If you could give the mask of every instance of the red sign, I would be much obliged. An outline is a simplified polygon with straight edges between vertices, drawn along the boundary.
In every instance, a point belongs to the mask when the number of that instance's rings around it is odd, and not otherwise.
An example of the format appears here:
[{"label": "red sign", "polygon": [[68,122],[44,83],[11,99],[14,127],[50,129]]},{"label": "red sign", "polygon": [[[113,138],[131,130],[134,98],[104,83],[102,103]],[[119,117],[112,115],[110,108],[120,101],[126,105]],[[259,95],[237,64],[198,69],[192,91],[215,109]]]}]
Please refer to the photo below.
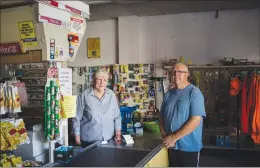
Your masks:
[{"label": "red sign", "polygon": [[70,6],[66,5],[65,4],[65,9],[73,13],[75,13],[79,15],[81,15],[81,11]]},{"label": "red sign", "polygon": [[80,10],[72,7],[68,5],[63,4],[55,0],[35,0],[35,1],[49,5],[57,8],[61,10],[65,10],[70,12],[73,13],[80,15],[86,18],[89,18],[89,14],[87,14],[87,13]]},{"label": "red sign", "polygon": [[48,22],[49,23],[57,25],[62,25],[62,22],[59,20],[45,16],[40,16],[40,20],[44,20]]},{"label": "red sign", "polygon": [[8,43],[0,44],[0,54],[21,54],[22,52],[20,46],[21,45],[17,42],[18,43]]}]

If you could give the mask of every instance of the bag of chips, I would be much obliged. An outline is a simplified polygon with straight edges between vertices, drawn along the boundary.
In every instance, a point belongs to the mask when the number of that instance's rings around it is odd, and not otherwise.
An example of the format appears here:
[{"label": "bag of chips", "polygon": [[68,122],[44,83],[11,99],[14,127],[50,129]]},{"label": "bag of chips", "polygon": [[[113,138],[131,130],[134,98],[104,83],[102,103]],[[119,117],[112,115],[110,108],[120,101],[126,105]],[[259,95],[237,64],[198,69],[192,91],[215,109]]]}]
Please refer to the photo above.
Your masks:
[{"label": "bag of chips", "polygon": [[13,111],[14,113],[21,112],[21,106],[20,99],[17,88],[16,86],[12,86],[11,90],[12,94],[11,96],[12,96],[13,107]]},{"label": "bag of chips", "polygon": [[0,133],[0,143],[1,147],[0,145],[0,151],[6,150],[7,149],[9,145],[7,141],[5,139],[1,132]]},{"label": "bag of chips", "polygon": [[17,145],[25,144],[26,143],[30,143],[30,139],[29,138],[26,130],[24,121],[22,119],[18,119],[17,121],[16,119],[15,125],[16,129],[19,134],[19,141]]},{"label": "bag of chips", "polygon": [[7,149],[8,150],[16,149],[16,146],[19,142],[19,136],[20,136],[15,127],[14,128],[14,124],[10,122],[1,122],[1,130],[2,134],[7,142],[8,142],[9,146]]},{"label": "bag of chips", "polygon": [[0,112],[1,116],[3,114],[5,114],[5,102],[4,89],[4,85],[1,84],[0,87]]}]

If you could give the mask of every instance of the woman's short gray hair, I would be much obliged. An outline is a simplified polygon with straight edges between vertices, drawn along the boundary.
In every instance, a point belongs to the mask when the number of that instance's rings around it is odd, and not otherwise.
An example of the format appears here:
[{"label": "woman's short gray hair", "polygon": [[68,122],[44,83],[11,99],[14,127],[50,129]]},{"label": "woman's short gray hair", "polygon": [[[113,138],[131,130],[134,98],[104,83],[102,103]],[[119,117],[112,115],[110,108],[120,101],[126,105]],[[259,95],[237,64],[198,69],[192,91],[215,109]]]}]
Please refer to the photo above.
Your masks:
[{"label": "woman's short gray hair", "polygon": [[109,77],[109,71],[108,73],[107,69],[103,68],[98,68],[93,74],[93,79],[95,79],[99,76],[105,76]]}]

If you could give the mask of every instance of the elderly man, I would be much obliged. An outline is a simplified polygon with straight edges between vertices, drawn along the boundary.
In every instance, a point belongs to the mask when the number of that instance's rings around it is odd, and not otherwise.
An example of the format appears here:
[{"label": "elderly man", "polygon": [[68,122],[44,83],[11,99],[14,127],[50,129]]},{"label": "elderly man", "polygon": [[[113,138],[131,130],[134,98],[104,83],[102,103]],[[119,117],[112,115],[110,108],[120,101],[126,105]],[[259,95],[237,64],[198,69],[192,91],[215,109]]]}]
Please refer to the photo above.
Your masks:
[{"label": "elderly man", "polygon": [[85,147],[97,141],[107,141],[113,138],[114,134],[116,142],[121,140],[121,117],[119,107],[116,96],[113,91],[107,88],[107,83],[109,75],[105,69],[98,69],[93,75],[93,83],[92,87],[87,89],[78,96],[77,103],[77,112],[76,116],[73,120],[73,129],[74,131],[76,144],[81,145]]},{"label": "elderly man", "polygon": [[203,119],[206,115],[205,113],[204,98],[200,90],[192,84],[188,82],[188,78],[189,74],[188,67],[184,64],[178,63],[172,68],[173,80],[175,87],[169,90],[165,96],[161,107],[160,120],[160,128],[163,139],[163,143],[168,149],[170,165],[172,167],[183,167],[197,167],[199,164],[199,157],[200,151],[202,147],[202,135]]}]

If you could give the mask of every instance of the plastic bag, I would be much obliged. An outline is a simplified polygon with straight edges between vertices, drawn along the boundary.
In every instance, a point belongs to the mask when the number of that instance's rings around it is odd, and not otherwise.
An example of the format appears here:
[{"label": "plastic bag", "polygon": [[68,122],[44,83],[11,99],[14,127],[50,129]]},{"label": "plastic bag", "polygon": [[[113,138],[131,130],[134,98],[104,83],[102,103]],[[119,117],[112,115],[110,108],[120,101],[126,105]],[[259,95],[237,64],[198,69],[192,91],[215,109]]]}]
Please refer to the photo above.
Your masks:
[{"label": "plastic bag", "polygon": [[0,87],[0,112],[1,116],[3,114],[5,114],[5,102],[4,89],[4,85],[1,84]]},{"label": "plastic bag", "polygon": [[13,106],[12,91],[12,87],[10,86],[6,86],[4,91],[5,91],[6,104],[5,107],[5,112],[13,112]]},{"label": "plastic bag", "polygon": [[16,146],[19,142],[19,134],[14,126],[15,125],[10,122],[2,122],[0,123],[1,125],[1,133],[3,137],[4,137],[8,144],[8,148],[7,146],[6,150],[11,150],[16,149],[17,146]]},{"label": "plastic bag", "polygon": [[21,105],[20,98],[18,92],[18,90],[16,86],[10,86],[13,88],[11,89],[12,95],[13,107],[13,111],[14,113],[21,112]]},{"label": "plastic bag", "polygon": [[0,134],[0,143],[1,147],[0,145],[0,151],[6,150],[7,149],[9,145],[8,142],[7,142],[1,132]]},{"label": "plastic bag", "polygon": [[22,119],[18,119],[17,121],[16,119],[15,125],[16,129],[19,134],[19,141],[17,145],[25,144],[25,143],[29,144],[30,143],[30,139],[29,138],[26,130],[24,121]]},{"label": "plastic bag", "polygon": [[20,96],[20,101],[22,106],[27,106],[28,104],[28,97],[25,85],[23,82],[18,83],[16,84],[18,92],[19,98]]}]

